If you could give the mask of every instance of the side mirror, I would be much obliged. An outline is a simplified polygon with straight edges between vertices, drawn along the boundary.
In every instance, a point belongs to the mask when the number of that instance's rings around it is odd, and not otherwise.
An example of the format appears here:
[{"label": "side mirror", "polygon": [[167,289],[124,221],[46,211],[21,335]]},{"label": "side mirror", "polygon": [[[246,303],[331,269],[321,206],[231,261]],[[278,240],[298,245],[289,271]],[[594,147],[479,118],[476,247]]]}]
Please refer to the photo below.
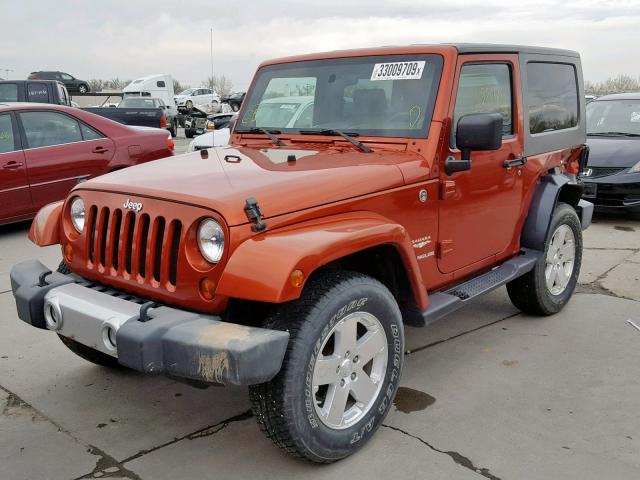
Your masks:
[{"label": "side mirror", "polygon": [[470,114],[462,116],[458,121],[456,133],[456,145],[461,151],[461,160],[456,160],[451,157],[445,161],[445,170],[448,176],[456,172],[470,170],[471,166],[471,152],[475,150],[477,151],[498,150],[502,144],[502,115],[498,113],[479,113],[477,114]]}]

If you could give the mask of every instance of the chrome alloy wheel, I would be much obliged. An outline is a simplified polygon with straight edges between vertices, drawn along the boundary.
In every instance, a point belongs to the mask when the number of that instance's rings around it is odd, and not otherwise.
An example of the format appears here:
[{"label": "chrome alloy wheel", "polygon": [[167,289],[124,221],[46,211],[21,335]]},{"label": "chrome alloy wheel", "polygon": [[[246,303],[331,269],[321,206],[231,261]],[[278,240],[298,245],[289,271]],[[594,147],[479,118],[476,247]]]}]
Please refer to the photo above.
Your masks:
[{"label": "chrome alloy wheel", "polygon": [[384,381],[387,366],[388,348],[385,330],[379,320],[373,315],[367,312],[354,312],[345,317],[335,325],[324,340],[314,366],[312,380],[315,410],[322,423],[333,429],[343,429],[352,426],[365,416],[377,399]]},{"label": "chrome alloy wheel", "polygon": [[552,236],[546,257],[545,273],[546,285],[549,291],[553,295],[560,295],[566,288],[572,276],[574,266],[576,250],[575,236],[571,228],[567,224],[562,224],[557,227]]}]

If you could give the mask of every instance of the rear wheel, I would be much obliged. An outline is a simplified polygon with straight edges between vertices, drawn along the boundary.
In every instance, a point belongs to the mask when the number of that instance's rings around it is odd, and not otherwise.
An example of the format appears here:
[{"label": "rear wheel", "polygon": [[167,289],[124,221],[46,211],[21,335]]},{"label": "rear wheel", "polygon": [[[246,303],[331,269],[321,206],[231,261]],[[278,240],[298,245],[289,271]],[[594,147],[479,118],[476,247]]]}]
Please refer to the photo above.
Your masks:
[{"label": "rear wheel", "polygon": [[170,133],[172,137],[176,137],[178,133],[178,123],[177,119],[173,119],[172,124],[172,126],[170,130]]},{"label": "rear wheel", "polygon": [[348,456],[367,442],[385,418],[397,390],[403,362],[404,338],[400,312],[393,297],[386,287],[371,277],[353,272],[322,272],[310,280],[299,300],[282,306],[267,323],[269,328],[287,330],[291,336],[281,371],[269,382],[249,387],[253,411],[261,428],[274,443],[291,454],[314,462],[329,463]]},{"label": "rear wheel", "polygon": [[550,315],[558,312],[567,304],[572,295],[576,285],[581,265],[582,253],[582,231],[580,221],[575,211],[569,204],[559,203],[554,211],[545,248],[544,254],[539,260],[533,270],[507,284],[508,294],[513,304],[525,313],[536,315]]},{"label": "rear wheel", "polygon": [[80,85],[78,91],[79,89],[79,93],[83,94],[88,92],[88,88],[87,86],[83,84],[84,85]]},{"label": "rear wheel", "polygon": [[[70,338],[59,335],[57,336],[67,348],[80,357],[94,364],[110,368],[121,369],[126,368],[119,364],[116,358],[86,346]],[[61,261],[57,269],[59,273],[67,274],[72,273],[64,261]]]}]

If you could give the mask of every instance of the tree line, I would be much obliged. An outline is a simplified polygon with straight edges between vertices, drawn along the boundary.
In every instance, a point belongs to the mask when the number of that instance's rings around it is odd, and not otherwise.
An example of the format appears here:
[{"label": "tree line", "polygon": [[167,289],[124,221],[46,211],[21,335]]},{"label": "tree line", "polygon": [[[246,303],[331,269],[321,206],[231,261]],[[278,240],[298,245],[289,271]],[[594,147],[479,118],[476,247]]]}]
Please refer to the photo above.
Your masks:
[{"label": "tree line", "polygon": [[[226,96],[232,93],[233,83],[229,78],[222,74],[207,77],[207,79],[201,82],[199,86],[207,87],[213,89],[222,97]],[[91,92],[100,92],[104,90],[121,90],[133,80],[123,80],[116,77],[108,80],[98,79],[92,79],[88,81]],[[176,79],[173,80],[174,92],[177,94],[184,90],[191,88],[191,84],[183,83]]]},{"label": "tree line", "polygon": [[585,81],[585,93],[588,95],[600,96],[613,93],[640,92],[640,77],[635,77],[625,74],[621,74],[614,77],[609,77],[608,79],[599,82]]}]

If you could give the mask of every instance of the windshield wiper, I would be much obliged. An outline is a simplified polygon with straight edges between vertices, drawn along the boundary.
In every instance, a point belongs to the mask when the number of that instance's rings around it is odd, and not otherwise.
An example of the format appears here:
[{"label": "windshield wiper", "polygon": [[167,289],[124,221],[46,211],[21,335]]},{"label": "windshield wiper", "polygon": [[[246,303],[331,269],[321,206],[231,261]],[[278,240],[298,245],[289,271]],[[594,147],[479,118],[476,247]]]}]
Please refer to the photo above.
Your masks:
[{"label": "windshield wiper", "polygon": [[640,137],[640,134],[625,132],[612,131],[610,132],[599,132],[587,133],[587,136],[619,136],[636,137]]},{"label": "windshield wiper", "polygon": [[322,129],[320,130],[300,130],[299,134],[306,135],[311,135],[315,134],[333,136],[337,135],[342,137],[346,140],[366,153],[372,153],[371,149],[361,142],[352,137],[360,135],[352,132],[346,133],[339,130],[333,129]]},{"label": "windshield wiper", "polygon": [[237,129],[236,132],[241,133],[262,133],[266,135],[275,145],[282,146],[287,145],[283,141],[273,134],[279,134],[282,132],[279,130],[268,130],[264,128],[256,127],[245,129]]}]

